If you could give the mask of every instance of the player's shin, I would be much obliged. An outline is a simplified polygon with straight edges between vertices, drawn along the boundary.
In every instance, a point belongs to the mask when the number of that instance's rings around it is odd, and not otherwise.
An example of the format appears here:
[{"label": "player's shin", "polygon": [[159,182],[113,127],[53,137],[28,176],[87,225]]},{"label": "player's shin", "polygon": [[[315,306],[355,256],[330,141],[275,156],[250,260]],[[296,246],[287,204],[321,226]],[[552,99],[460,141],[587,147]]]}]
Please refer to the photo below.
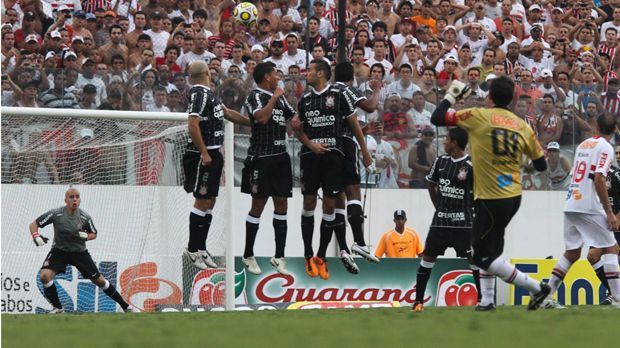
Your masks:
[{"label": "player's shin", "polygon": [[348,221],[351,227],[353,233],[354,241],[357,245],[362,246],[366,245],[364,240],[363,231],[363,227],[364,219],[362,207],[360,200],[352,200],[347,202],[347,213]]},{"label": "player's shin", "polygon": [[204,225],[201,227],[200,232],[200,238],[199,250],[206,250],[206,242],[212,221],[213,217],[211,209],[208,209],[204,218]]},{"label": "player's shin", "polygon": [[321,258],[325,258],[326,254],[327,248],[331,240],[334,229],[335,215],[334,213],[328,214],[323,212],[323,218],[321,222],[320,231],[320,245],[317,254],[317,256]]},{"label": "player's shin", "polygon": [[273,224],[275,235],[275,243],[276,247],[275,258],[283,258],[285,253],[285,249],[287,232],[287,217],[286,213],[282,214],[278,214],[274,212],[273,217]]},{"label": "player's shin", "polygon": [[63,307],[62,306],[60,302],[55,284],[53,280],[52,280],[48,283],[43,284],[43,288],[44,292],[46,298],[54,308],[60,309]]},{"label": "player's shin", "polygon": [[548,283],[551,289],[550,295],[553,295],[558,288],[561,284],[566,274],[572,265],[572,262],[563,255],[558,261],[554,267],[552,271],[551,277]]},{"label": "player's shin", "polygon": [[350,253],[349,249],[347,245],[346,236],[346,226],[345,217],[346,211],[343,209],[336,209],[335,212],[334,230],[339,245],[339,249],[348,253]]},{"label": "player's shin", "polygon": [[107,295],[120,305],[123,310],[127,309],[129,306],[122,297],[116,290],[114,286],[106,279],[104,284],[101,288]]},{"label": "player's shin", "polygon": [[254,252],[253,250],[257,233],[259,228],[260,217],[256,217],[249,214],[246,218],[246,235],[245,248],[243,257],[248,258],[254,256]]},{"label": "player's shin", "polygon": [[313,234],[314,228],[314,211],[302,210],[301,224],[302,236],[304,244],[304,255],[306,258],[314,256],[312,245]]},{"label": "player's shin", "polygon": [[424,297],[427,284],[434,266],[434,262],[428,262],[424,260],[421,260],[420,265],[417,272],[416,285],[416,302],[424,303]]},{"label": "player's shin", "polygon": [[481,289],[480,274],[480,269],[476,266],[472,264],[470,264],[470,269],[471,269],[478,295],[478,302],[480,302],[482,297]]},{"label": "player's shin", "polygon": [[603,261],[603,266],[605,273],[609,286],[610,291],[613,297],[616,302],[620,302],[620,267],[617,261],[617,254],[604,254],[601,258]]},{"label": "player's shin", "polygon": [[189,236],[188,251],[192,252],[196,252],[200,247],[202,238],[202,234],[201,230],[204,224],[204,217],[206,216],[206,212],[193,207],[190,213],[189,220]]},{"label": "player's shin", "polygon": [[487,306],[494,303],[495,289],[495,275],[484,270],[479,270],[480,278],[480,282],[479,301],[481,306]]}]

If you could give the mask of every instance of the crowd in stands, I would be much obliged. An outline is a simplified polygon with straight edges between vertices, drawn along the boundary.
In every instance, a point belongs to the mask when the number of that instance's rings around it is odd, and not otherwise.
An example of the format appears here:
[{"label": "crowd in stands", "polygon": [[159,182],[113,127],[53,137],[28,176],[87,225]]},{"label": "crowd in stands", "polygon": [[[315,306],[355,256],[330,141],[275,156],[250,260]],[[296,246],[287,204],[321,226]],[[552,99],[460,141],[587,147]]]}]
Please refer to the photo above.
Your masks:
[{"label": "crowd in stands", "polygon": [[[382,187],[425,187],[424,176],[441,147],[442,131],[431,128],[430,115],[452,80],[466,81],[474,93],[454,107],[484,106],[490,80],[504,74],[514,79],[517,85],[512,109],[534,129],[542,145],[554,151],[557,145],[570,147],[593,134],[596,116],[605,113],[620,116],[620,0],[369,0],[347,0],[346,27],[338,28],[338,0],[257,0],[258,20],[248,28],[239,24],[231,16],[235,3],[228,0],[2,0],[2,105],[6,106],[173,112],[185,112],[189,87],[186,71],[189,62],[202,58],[209,63],[213,87],[226,105],[241,111],[247,92],[254,87],[252,72],[257,63],[272,61],[281,74],[286,97],[293,106],[306,90],[304,75],[309,61],[316,59],[334,63],[338,46],[342,45],[355,70],[355,86],[365,93],[372,94],[370,79],[383,81],[379,109],[371,114],[359,113],[362,121],[379,125],[369,139],[374,145],[382,175],[376,184]],[[344,30],[345,42],[337,41],[338,30]],[[550,185],[532,185],[546,188]]]}]

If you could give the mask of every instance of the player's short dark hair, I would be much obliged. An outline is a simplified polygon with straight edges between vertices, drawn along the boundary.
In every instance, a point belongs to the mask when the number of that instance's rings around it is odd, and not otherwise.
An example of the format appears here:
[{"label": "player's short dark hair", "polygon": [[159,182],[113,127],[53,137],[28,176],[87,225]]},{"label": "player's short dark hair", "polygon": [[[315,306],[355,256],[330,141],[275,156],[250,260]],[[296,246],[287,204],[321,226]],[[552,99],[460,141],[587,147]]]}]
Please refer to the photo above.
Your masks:
[{"label": "player's short dark hair", "polygon": [[261,83],[265,80],[265,76],[270,74],[275,70],[275,66],[276,65],[271,62],[266,62],[256,65],[256,66],[253,73],[253,78],[257,85]]},{"label": "player's short dark hair", "polygon": [[108,30],[109,32],[109,34],[111,34],[113,29],[118,29],[122,32],[123,31],[121,26],[117,24],[113,24],[115,25],[110,26]]},{"label": "player's short dark hair", "polygon": [[597,123],[600,133],[604,135],[609,135],[614,133],[616,127],[615,120],[610,114],[605,113],[600,115],[597,119]]},{"label": "player's short dark hair", "polygon": [[493,80],[493,82],[489,88],[489,94],[492,100],[496,106],[507,107],[511,102],[513,98],[515,85],[513,81],[509,78],[505,76],[501,76]]},{"label": "player's short dark hair", "polygon": [[342,63],[338,63],[335,67],[335,78],[336,82],[348,82],[354,79],[354,72],[353,65],[349,62],[340,62]]},{"label": "player's short dark hair", "polygon": [[320,59],[322,60],[313,60],[311,63],[315,64],[315,68],[317,72],[323,71],[326,79],[328,82],[331,78],[331,68],[328,63],[324,60]]},{"label": "player's short dark hair", "polygon": [[457,127],[453,127],[455,128],[450,128],[448,131],[448,136],[451,140],[456,142],[456,143],[459,147],[460,148],[464,150],[466,147],[468,143],[468,134],[464,129]]}]

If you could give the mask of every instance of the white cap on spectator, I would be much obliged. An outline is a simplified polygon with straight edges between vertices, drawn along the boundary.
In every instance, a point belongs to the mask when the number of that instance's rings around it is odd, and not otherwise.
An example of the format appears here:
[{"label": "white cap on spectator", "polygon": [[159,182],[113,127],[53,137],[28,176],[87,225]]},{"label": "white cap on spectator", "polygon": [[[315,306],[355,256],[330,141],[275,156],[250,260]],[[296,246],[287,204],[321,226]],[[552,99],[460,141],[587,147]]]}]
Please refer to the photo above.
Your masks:
[{"label": "white cap on spectator", "polygon": [[553,74],[551,70],[549,69],[544,69],[541,71],[541,75],[540,75],[542,78],[553,77]]},{"label": "white cap on spectator", "polygon": [[58,11],[62,11],[69,10],[71,9],[66,5],[62,4],[64,5],[62,5],[58,7]]},{"label": "white cap on spectator", "polygon": [[78,41],[82,41],[80,42],[84,43],[84,40],[82,36],[74,36],[72,40],[72,42]]},{"label": "white cap on spectator", "polygon": [[88,128],[82,128],[79,133],[81,138],[88,137],[94,137],[94,132],[92,129]]},{"label": "white cap on spectator", "polygon": [[585,49],[587,50],[585,50],[582,52],[581,52],[580,56],[591,55],[593,57],[595,57],[594,53],[592,51]]},{"label": "white cap on spectator", "polygon": [[285,39],[289,37],[290,36],[292,36],[296,38],[297,39],[299,39],[299,35],[295,32],[292,32],[288,33],[285,37]]},{"label": "white cap on spectator", "polygon": [[528,9],[530,11],[532,11],[537,10],[542,11],[541,7],[539,5],[535,4],[531,5]]},{"label": "white cap on spectator", "polygon": [[47,60],[51,58],[56,57],[56,53],[54,51],[50,51],[46,53],[45,60]]},{"label": "white cap on spectator", "polygon": [[63,58],[68,59],[70,57],[78,58],[77,57],[76,53],[72,52],[74,51],[68,51],[65,55],[65,57]]},{"label": "white cap on spectator", "polygon": [[496,75],[492,73],[488,75],[487,76],[485,80],[485,82],[487,82],[496,78],[497,78],[497,75]]},{"label": "white cap on spectator", "polygon": [[4,23],[3,25],[2,23],[2,28],[7,27],[9,27],[12,32],[13,28],[12,24],[8,23]]},{"label": "white cap on spectator", "polygon": [[550,142],[547,146],[547,150],[551,149],[560,150],[560,146],[558,142],[552,141],[554,142]]},{"label": "white cap on spectator", "polygon": [[456,26],[450,25],[449,25],[445,27],[443,31],[443,33],[444,33],[449,30],[453,30],[456,34],[457,31],[455,27]]},{"label": "white cap on spectator", "polygon": [[38,37],[39,38],[37,34],[29,34],[31,35],[27,35],[25,39],[25,42],[34,41],[38,41]]},{"label": "white cap on spectator", "polygon": [[558,7],[554,7],[551,12],[555,12],[558,11],[562,13],[563,15],[564,11],[562,8]]},{"label": "white cap on spectator", "polygon": [[50,37],[53,38],[60,38],[62,37],[59,31],[55,30],[51,32],[50,33]]},{"label": "white cap on spectator", "polygon": [[452,61],[456,63],[458,63],[458,60],[456,56],[452,54],[448,54],[444,60],[445,61]]},{"label": "white cap on spectator", "polygon": [[262,45],[258,44],[256,44],[251,47],[251,52],[255,51],[257,50],[262,52],[265,53],[265,51]]}]

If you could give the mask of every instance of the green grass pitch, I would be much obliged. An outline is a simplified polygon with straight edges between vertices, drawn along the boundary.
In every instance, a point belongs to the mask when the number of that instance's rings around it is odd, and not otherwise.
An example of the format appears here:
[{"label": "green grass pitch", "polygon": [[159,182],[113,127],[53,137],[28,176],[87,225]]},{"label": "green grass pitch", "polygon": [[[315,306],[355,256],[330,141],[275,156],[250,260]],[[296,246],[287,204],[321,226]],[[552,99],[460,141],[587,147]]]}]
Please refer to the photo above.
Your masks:
[{"label": "green grass pitch", "polygon": [[409,347],[592,347],[617,346],[620,335],[620,309],[604,308],[596,306],[582,306],[559,310],[541,310],[528,313],[524,307],[500,307],[496,312],[474,313],[471,308],[427,308],[423,313],[411,313],[409,308],[387,309],[255,311],[248,312],[105,314],[19,315],[2,315],[2,347],[240,347],[369,347],[378,348]]}]

